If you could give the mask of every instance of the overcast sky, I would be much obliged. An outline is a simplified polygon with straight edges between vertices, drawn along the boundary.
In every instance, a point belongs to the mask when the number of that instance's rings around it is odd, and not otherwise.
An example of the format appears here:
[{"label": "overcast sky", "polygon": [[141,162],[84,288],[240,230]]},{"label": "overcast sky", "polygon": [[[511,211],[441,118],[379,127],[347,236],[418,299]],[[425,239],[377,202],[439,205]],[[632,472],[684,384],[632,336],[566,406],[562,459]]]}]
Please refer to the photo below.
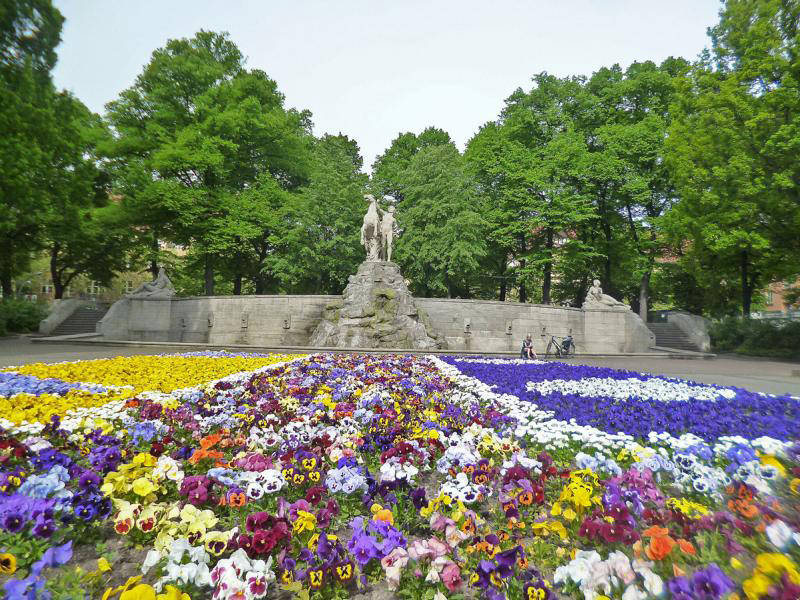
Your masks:
[{"label": "overcast sky", "polygon": [[192,36],[199,29],[227,31],[248,60],[248,67],[262,69],[276,80],[290,107],[312,110],[316,134],[343,132],[358,141],[367,168],[400,132],[421,130],[430,125],[446,129],[461,148],[483,123],[496,117],[506,97],[518,87],[529,89],[531,76],[544,70],[557,75],[589,74],[600,67],[677,56],[694,59],[708,43],[706,28],[716,23],[720,2],[714,0],[207,0],[55,0],[56,5],[66,18],[54,77],[57,86],[71,90],[94,111],[102,112],[105,104],[134,82],[153,50],[164,45],[167,39]]}]

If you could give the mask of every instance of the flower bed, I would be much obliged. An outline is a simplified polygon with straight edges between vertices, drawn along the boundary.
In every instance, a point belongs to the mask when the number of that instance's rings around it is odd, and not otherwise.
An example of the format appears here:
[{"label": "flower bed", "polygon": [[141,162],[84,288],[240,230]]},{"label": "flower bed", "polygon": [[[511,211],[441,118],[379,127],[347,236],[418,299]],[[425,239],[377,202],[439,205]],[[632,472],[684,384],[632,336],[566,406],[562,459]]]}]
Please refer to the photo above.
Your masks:
[{"label": "flower bed", "polygon": [[42,378],[53,378],[68,382],[87,382],[115,386],[132,386],[135,391],[154,391],[169,392],[176,389],[192,386],[238,372],[249,371],[271,364],[277,359],[284,360],[284,355],[267,355],[237,354],[222,352],[207,352],[178,355],[135,356],[51,364],[37,363],[14,368],[17,373]]},{"label": "flower bed", "polygon": [[81,410],[108,405],[111,401],[128,399],[138,392],[148,391],[167,392],[195,385],[237,372],[250,371],[291,357],[287,355],[237,354],[222,352],[201,352],[178,355],[141,356],[50,364],[39,363],[10,368],[0,373],[0,428],[23,424],[34,424],[27,432],[38,431],[36,424],[46,424],[55,415],[83,414]]},{"label": "flower bed", "polygon": [[[800,486],[797,400],[604,369],[516,361],[402,356],[316,355],[306,357],[207,355],[134,358],[125,369],[123,359],[17,367],[15,377],[36,376],[111,386],[133,385],[127,396],[99,406],[82,407],[37,427],[5,421],[0,443],[0,570],[13,577],[4,584],[9,598],[32,598],[44,592],[106,598],[262,598],[288,594],[300,598],[347,598],[359,594],[440,600],[447,597],[550,598],[796,598],[800,593],[800,516],[796,507]],[[90,388],[18,379],[41,394],[97,393]],[[732,415],[745,407],[751,427]],[[134,577],[124,565],[141,566]]]},{"label": "flower bed", "polygon": [[650,432],[666,432],[676,437],[684,433],[693,433],[710,442],[724,436],[743,436],[749,439],[768,436],[783,440],[796,439],[800,436],[800,399],[787,396],[774,396],[750,392],[740,388],[715,386],[607,368],[569,365],[561,363],[527,363],[515,365],[513,369],[501,364],[451,357],[446,361],[456,366],[464,373],[491,385],[496,392],[510,394],[535,404],[543,410],[552,411],[555,418],[565,421],[575,420],[578,424],[594,426],[609,432],[621,431],[645,439]]}]

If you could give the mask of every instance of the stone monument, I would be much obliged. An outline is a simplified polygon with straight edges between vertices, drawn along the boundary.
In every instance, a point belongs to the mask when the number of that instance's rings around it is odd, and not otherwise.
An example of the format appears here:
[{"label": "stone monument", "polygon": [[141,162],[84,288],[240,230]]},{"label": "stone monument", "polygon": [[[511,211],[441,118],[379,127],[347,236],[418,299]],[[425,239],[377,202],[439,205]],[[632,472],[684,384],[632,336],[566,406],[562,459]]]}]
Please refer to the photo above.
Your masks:
[{"label": "stone monument", "polygon": [[381,240],[381,222],[376,199],[372,195],[368,194],[364,197],[369,203],[369,207],[363,219],[363,223],[361,229],[361,243],[365,248],[367,255],[366,261],[370,262],[380,260]]},{"label": "stone monument", "polygon": [[172,323],[172,301],[176,296],[176,291],[162,265],[155,280],[151,282],[143,284],[113,304],[103,318],[97,323],[97,331],[107,339],[134,339],[138,341],[169,341],[169,333]]},{"label": "stone monument", "polygon": [[629,306],[619,301],[608,295],[603,293],[599,280],[595,279],[587,294],[584,302],[582,308],[586,309],[615,310],[630,310]]},{"label": "stone monument", "polygon": [[394,217],[394,206],[390,206],[386,212],[381,211],[381,224],[380,229],[382,241],[382,249],[381,256],[383,261],[391,262],[392,249],[393,245],[394,227],[395,222]]},{"label": "stone monument", "polygon": [[159,268],[158,275],[154,281],[149,283],[143,283],[129,294],[127,296],[131,298],[144,299],[169,299],[176,295],[175,288],[166,274],[163,266]]},{"label": "stone monument", "polygon": [[360,265],[356,274],[350,276],[341,301],[334,301],[326,307],[323,317],[311,336],[310,345],[318,347],[429,349],[439,348],[443,345],[429,333],[434,330],[427,322],[426,316],[418,310],[402,276],[399,266],[391,261],[394,230],[394,206],[383,212],[372,195],[366,195],[369,206],[361,228],[361,242],[366,252],[366,261]]}]

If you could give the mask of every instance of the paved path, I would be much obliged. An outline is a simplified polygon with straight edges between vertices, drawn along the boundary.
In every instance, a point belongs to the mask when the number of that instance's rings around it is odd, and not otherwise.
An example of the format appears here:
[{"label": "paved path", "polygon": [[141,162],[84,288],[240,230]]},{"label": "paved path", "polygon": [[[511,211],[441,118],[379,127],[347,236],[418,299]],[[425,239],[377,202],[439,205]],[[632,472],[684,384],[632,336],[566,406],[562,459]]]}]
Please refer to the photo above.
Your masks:
[{"label": "paved path", "polygon": [[63,344],[33,343],[25,336],[18,338],[0,338],[0,367],[11,366],[36,362],[50,363],[71,360],[85,360],[89,359],[159,353],[151,348],[141,347],[100,347],[76,344]]},{"label": "paved path", "polygon": [[[576,364],[586,364],[659,374],[707,383],[737,386],[754,391],[777,394],[791,394],[800,397],[800,364],[753,358],[743,358],[736,356],[724,356],[713,360],[680,360],[665,358],[627,357],[589,359],[574,358]],[[60,361],[160,353],[153,348],[39,343],[34,344],[26,337],[14,338],[0,338],[0,367],[37,362],[56,362]],[[165,348],[163,352],[174,351]]]},{"label": "paved path", "polygon": [[741,357],[736,355],[723,355],[715,359],[707,360],[683,360],[664,358],[628,358],[576,359],[577,363],[643,372],[713,384],[735,386],[754,391],[775,394],[789,394],[800,397],[800,364],[756,358]]}]

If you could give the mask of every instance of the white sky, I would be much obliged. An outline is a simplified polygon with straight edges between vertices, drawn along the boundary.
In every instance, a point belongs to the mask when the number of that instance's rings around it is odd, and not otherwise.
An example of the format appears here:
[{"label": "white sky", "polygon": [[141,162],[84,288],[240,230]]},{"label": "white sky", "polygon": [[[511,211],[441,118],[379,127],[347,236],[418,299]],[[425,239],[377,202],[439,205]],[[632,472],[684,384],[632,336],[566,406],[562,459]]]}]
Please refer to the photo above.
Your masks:
[{"label": "white sky", "polygon": [[482,124],[498,115],[504,99],[519,86],[529,90],[531,75],[545,70],[559,76],[589,74],[600,67],[677,56],[693,59],[708,43],[706,28],[716,23],[720,0],[183,0],[54,0],[66,19],[54,78],[57,86],[71,90],[96,113],[133,82],[154,49],[163,46],[168,38],[191,37],[198,29],[228,31],[253,68],[260,68],[277,81],[289,107],[312,110],[316,134],[343,132],[358,141],[367,168],[401,131],[419,132],[430,124],[447,130],[461,148]]}]

